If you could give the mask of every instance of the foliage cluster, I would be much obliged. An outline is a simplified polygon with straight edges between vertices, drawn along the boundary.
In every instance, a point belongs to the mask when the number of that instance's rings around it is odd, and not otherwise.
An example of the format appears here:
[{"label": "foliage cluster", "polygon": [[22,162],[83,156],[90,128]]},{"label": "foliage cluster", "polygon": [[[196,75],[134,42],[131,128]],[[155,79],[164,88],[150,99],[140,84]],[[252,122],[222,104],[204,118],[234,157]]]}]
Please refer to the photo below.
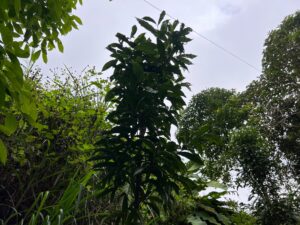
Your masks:
[{"label": "foliage cluster", "polygon": [[[90,172],[92,164],[86,162],[91,156],[97,136],[111,126],[104,119],[111,106],[104,102],[104,97],[110,86],[106,80],[99,78],[99,74],[92,68],[77,76],[67,68],[60,73],[55,72],[52,77],[46,83],[41,81],[42,76],[39,70],[32,71],[30,76],[26,80],[31,88],[32,96],[35,100],[38,114],[37,121],[38,126],[32,126],[17,109],[12,107],[10,113],[15,120],[16,131],[7,136],[1,135],[10,153],[8,162],[5,166],[1,166],[0,191],[0,217],[4,224],[16,224],[22,221],[26,223],[30,220],[31,213],[38,207],[38,203],[43,205],[47,199],[47,207],[62,200],[65,193],[70,193],[75,190],[80,191],[75,187],[91,185],[85,181],[76,181]],[[97,178],[90,179],[94,186],[98,183]],[[89,186],[89,191],[96,190]],[[37,206],[33,207],[35,201]]]},{"label": "foliage cluster", "polygon": [[205,90],[194,96],[181,119],[178,137],[180,141],[192,149],[196,149],[205,161],[201,170],[204,176],[210,179],[221,179],[225,182],[230,181],[230,172],[235,171],[237,175],[232,183],[232,187],[249,186],[253,189],[250,198],[254,198],[253,208],[258,219],[257,223],[266,225],[273,224],[297,224],[299,212],[299,170],[298,166],[299,154],[299,114],[300,110],[299,106],[300,92],[299,77],[300,13],[296,12],[295,14],[287,17],[278,28],[271,32],[266,40],[263,58],[263,73],[258,80],[252,82],[244,92],[240,93],[218,88],[213,88]]},{"label": "foliage cluster", "polygon": [[[177,22],[171,23],[167,20],[163,20],[164,12],[159,20],[160,27],[154,28],[150,23],[156,24],[149,16],[138,20],[139,24],[156,37],[156,44],[143,33],[133,40],[137,27],[133,27],[130,39],[118,33],[119,42],[108,47],[115,59],[107,63],[104,69],[114,66],[113,86],[103,79],[92,68],[78,77],[67,68],[61,73],[54,72],[52,80],[44,82],[39,70],[31,71],[25,82],[36,108],[36,121],[29,121],[26,115],[20,111],[17,104],[13,104],[0,114],[3,122],[1,137],[10,153],[8,163],[0,167],[1,172],[4,176],[0,177],[1,191],[0,219],[2,224],[108,224],[121,222],[123,224],[156,224],[167,223],[175,212],[174,203],[189,197],[192,205],[188,210],[200,212],[206,210],[193,206],[199,201],[197,191],[205,186],[202,181],[198,190],[196,181],[187,177],[196,169],[190,170],[195,165],[200,163],[199,157],[192,152],[181,150],[181,146],[170,140],[170,128],[172,124],[176,125],[176,119],[180,110],[184,104],[182,87],[189,87],[184,81],[181,68],[186,69],[194,55],[184,53],[184,43],[191,41],[186,36],[191,30]],[[221,214],[211,208],[207,208],[212,215],[201,216],[197,214],[198,221],[214,220],[215,217],[223,224]],[[193,224],[197,217],[188,222],[190,213],[186,210],[184,221]],[[189,168],[183,163],[181,157],[191,160]],[[181,196],[182,188],[186,190],[185,195]],[[87,160],[94,154],[92,161]],[[112,194],[107,199],[107,193]]]},{"label": "foliage cluster", "polygon": [[103,172],[102,182],[106,192],[113,198],[119,189],[122,200],[122,208],[119,220],[126,224],[143,224],[144,219],[141,213],[142,209],[149,208],[152,215],[160,215],[160,204],[167,211],[174,200],[174,194],[179,193],[180,187],[192,190],[196,188],[197,184],[185,176],[186,168],[180,156],[200,162],[200,158],[192,152],[181,150],[179,145],[175,142],[170,140],[170,133],[171,125],[177,125],[176,119],[184,104],[182,88],[189,86],[184,80],[182,69],[187,69],[187,65],[192,63],[188,60],[196,56],[184,52],[184,44],[191,40],[186,36],[192,31],[176,21],[172,23],[164,19],[165,13],[162,13],[157,23],[150,16],[138,20],[139,24],[154,36],[155,43],[143,33],[135,37],[138,28],[133,25],[130,37],[117,33],[118,42],[108,46],[108,50],[112,52],[113,59],[104,65],[104,70],[113,67],[114,71],[111,77],[114,87],[106,94],[106,100],[113,102],[116,109],[109,113],[107,119],[113,124],[112,129],[105,133],[102,138],[97,144],[96,154],[93,158],[96,164],[95,168]]},{"label": "foliage cluster", "polygon": [[[30,88],[24,80],[24,75],[19,58],[26,58],[35,61],[42,55],[44,62],[47,62],[47,51],[52,50],[57,45],[58,49],[63,53],[63,45],[58,36],[68,34],[73,28],[77,29],[78,24],[81,24],[81,20],[71,12],[75,9],[78,2],[82,3],[81,0],[50,0],[46,1],[24,0],[2,0],[0,6],[0,110],[6,117],[5,122],[1,124],[0,133],[9,130],[10,133],[15,131],[16,127],[12,128],[9,124],[17,120],[10,115],[10,108],[14,105],[26,118],[30,122],[34,125],[38,115],[37,114],[35,102],[31,95]],[[1,138],[0,140],[0,163],[5,163],[7,156],[7,150]]]}]

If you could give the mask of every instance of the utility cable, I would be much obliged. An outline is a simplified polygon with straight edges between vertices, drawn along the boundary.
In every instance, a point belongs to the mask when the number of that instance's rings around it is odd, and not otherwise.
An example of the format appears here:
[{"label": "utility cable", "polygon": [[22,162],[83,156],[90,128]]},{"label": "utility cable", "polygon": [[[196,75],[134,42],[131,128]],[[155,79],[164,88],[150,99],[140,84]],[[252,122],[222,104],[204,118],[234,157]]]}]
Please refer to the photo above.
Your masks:
[{"label": "utility cable", "polygon": [[[216,42],[211,40],[199,32],[198,32],[192,28],[193,33],[194,33],[201,38],[205,40],[216,47],[229,55],[234,58],[241,62],[250,67],[256,71],[260,72],[260,70],[251,64],[241,57],[237,55],[231,51],[227,49],[221,45],[217,43]],[[143,0],[144,2],[153,8],[161,13],[163,10],[155,5],[149,1],[147,0]],[[173,16],[167,13],[165,14],[170,18],[174,20],[178,20]]]}]

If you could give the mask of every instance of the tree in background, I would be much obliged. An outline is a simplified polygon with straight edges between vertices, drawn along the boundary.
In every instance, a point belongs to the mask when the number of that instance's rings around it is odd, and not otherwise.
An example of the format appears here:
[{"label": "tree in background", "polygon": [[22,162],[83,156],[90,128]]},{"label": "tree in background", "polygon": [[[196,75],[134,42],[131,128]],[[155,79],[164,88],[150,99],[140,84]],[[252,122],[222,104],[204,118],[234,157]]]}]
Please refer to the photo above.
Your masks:
[{"label": "tree in background", "polygon": [[265,47],[263,59],[263,73],[257,81],[252,82],[244,93],[236,95],[231,91],[215,88],[206,90],[193,97],[182,117],[178,137],[183,143],[196,149],[204,160],[204,166],[201,171],[210,179],[217,179],[224,178],[231,170],[236,170],[238,178],[234,185],[250,186],[255,197],[255,209],[259,223],[267,225],[272,224],[296,224],[296,216],[299,211],[299,187],[299,159],[300,115],[299,111],[300,87],[300,63],[299,59],[300,51],[300,13],[298,12],[293,15],[287,17],[277,29],[271,32],[265,43]]},{"label": "tree in background", "polygon": [[279,27],[271,32],[265,42],[265,48],[263,54],[263,73],[258,80],[251,83],[245,93],[245,98],[253,105],[252,116],[259,124],[258,128],[260,133],[264,136],[272,150],[269,155],[276,164],[278,168],[276,181],[282,187],[273,198],[270,206],[266,211],[262,202],[258,210],[264,224],[270,224],[275,217],[279,224],[295,224],[295,214],[299,214],[299,209],[300,195],[299,197],[300,151],[300,57],[300,11],[285,18]]},{"label": "tree in background", "polygon": [[290,169],[293,175],[299,178],[300,170],[300,81],[300,11],[287,17],[277,29],[271,32],[266,40],[263,58],[263,72],[258,81],[253,82],[248,88],[247,93],[253,103],[264,129],[268,131],[268,136],[273,143],[278,145],[278,149],[289,162]]},{"label": "tree in background", "polygon": [[208,179],[216,180],[220,178],[225,182],[230,182],[230,175],[229,173],[232,168],[232,155],[228,148],[228,144],[231,131],[238,128],[243,125],[244,121],[247,119],[247,115],[249,110],[246,106],[242,107],[242,102],[238,95],[235,91],[218,88],[211,88],[201,92],[193,97],[188,106],[185,110],[180,120],[180,124],[177,136],[178,140],[184,144],[187,149],[196,149],[204,161],[204,165],[201,169],[201,174]]},{"label": "tree in background", "polygon": [[189,147],[198,151],[204,160],[204,166],[201,170],[209,179],[218,179],[226,177],[230,171],[237,170],[237,179],[234,185],[241,186],[248,186],[252,187],[252,193],[255,198],[254,207],[259,223],[264,225],[275,224],[281,225],[288,224],[296,224],[296,218],[299,213],[299,178],[298,174],[299,152],[299,120],[300,78],[299,74],[300,66],[299,56],[300,42],[300,13],[298,12],[293,15],[287,17],[277,29],[271,32],[265,43],[265,47],[263,59],[263,73],[257,81],[252,82],[245,92],[237,95],[230,91],[215,88],[206,90],[193,97],[182,117],[178,136],[179,140]]}]

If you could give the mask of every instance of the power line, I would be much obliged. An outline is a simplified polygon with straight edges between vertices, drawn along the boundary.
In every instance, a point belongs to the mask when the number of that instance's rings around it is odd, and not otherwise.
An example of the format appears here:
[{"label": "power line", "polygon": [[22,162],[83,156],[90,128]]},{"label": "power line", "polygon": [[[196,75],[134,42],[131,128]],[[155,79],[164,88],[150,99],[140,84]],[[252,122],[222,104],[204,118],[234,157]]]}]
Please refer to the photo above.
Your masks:
[{"label": "power line", "polygon": [[[212,44],[213,45],[229,55],[234,58],[248,66],[257,71],[260,72],[260,70],[247,61],[241,57],[237,55],[231,51],[227,49],[221,45],[211,40],[199,32],[195,31],[197,30],[192,29],[192,30],[196,35]],[[161,13],[163,10],[152,3],[151,2],[147,0],[143,0],[144,2],[153,8]],[[165,14],[170,18],[174,20],[176,20],[176,18],[171,15],[167,13]]]}]

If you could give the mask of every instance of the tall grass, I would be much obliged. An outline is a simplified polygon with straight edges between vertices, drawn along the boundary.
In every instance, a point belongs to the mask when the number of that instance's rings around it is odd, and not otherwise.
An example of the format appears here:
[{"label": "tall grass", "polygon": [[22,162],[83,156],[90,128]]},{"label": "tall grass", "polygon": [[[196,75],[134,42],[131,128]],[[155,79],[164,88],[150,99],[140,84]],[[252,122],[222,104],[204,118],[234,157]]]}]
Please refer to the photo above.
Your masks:
[{"label": "tall grass", "polygon": [[46,204],[52,191],[40,192],[37,197],[31,206],[21,218],[19,216],[23,215],[15,210],[11,211],[13,212],[8,218],[0,220],[0,225],[9,225],[17,221],[16,224],[23,225],[27,224],[30,225],[54,225],[73,224],[77,224],[77,216],[80,215],[81,219],[86,216],[82,215],[83,210],[80,210],[80,207],[85,204],[85,201],[92,196],[83,195],[83,193],[94,172],[92,171],[80,179],[76,179],[75,176],[72,178],[68,186],[56,203],[50,205]]}]

